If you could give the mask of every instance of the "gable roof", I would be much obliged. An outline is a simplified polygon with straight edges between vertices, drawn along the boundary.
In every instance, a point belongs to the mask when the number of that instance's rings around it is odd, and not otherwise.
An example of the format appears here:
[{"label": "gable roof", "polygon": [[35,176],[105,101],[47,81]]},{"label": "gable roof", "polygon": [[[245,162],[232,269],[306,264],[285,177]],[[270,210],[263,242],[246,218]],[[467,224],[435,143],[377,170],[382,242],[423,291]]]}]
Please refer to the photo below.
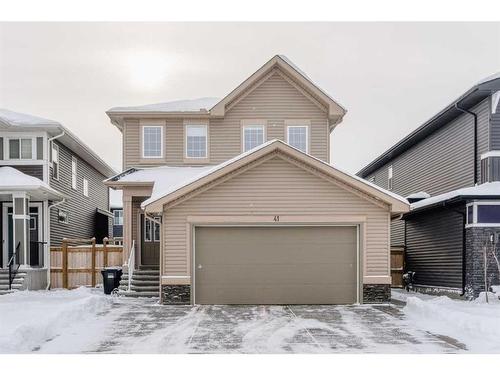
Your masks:
[{"label": "gable roof", "polygon": [[338,169],[291,146],[280,140],[275,139],[267,142],[251,150],[241,154],[225,162],[210,168],[202,170],[200,173],[177,184],[169,185],[163,190],[159,190],[148,199],[144,201],[140,206],[148,212],[161,212],[163,209],[163,205],[171,202],[211,182],[272,153],[277,152],[284,154],[302,162],[315,169],[345,184],[362,193],[366,194],[375,199],[389,205],[392,213],[403,213],[409,211],[409,205],[406,200],[398,195],[381,188],[358,177]]},{"label": "gable roof", "polygon": [[31,115],[0,108],[0,129],[18,131],[45,131],[51,136],[59,136],[58,141],[78,155],[102,174],[107,177],[114,175],[117,172],[105,162],[91,149],[82,141],[59,122]]},{"label": "gable roof", "polygon": [[278,68],[293,80],[297,85],[311,96],[315,101],[319,101],[327,110],[331,130],[341,122],[347,110],[322,89],[284,55],[276,55],[267,62],[226,96],[220,100],[212,97],[189,100],[182,100],[170,102],[128,107],[114,107],[106,111],[113,125],[117,126],[119,130],[123,130],[123,117],[138,117],[142,116],[155,117],[183,117],[187,116],[200,118],[221,117],[225,116],[226,106],[248,90],[260,80],[270,73],[274,69]]},{"label": "gable roof", "polygon": [[301,70],[284,55],[276,55],[260,68],[232,91],[211,109],[210,113],[215,116],[224,116],[226,105],[232,101],[277,66],[294,79],[317,99],[326,104],[328,111],[328,116],[334,123],[334,125],[338,124],[346,113],[346,109],[342,106],[316,84]]},{"label": "gable roof", "polygon": [[362,177],[366,177],[424,139],[438,129],[464,113],[456,107],[468,110],[470,109],[494,93],[500,90],[500,73],[496,73],[478,82],[463,94],[434,116],[398,142],[359,171],[357,174]]}]

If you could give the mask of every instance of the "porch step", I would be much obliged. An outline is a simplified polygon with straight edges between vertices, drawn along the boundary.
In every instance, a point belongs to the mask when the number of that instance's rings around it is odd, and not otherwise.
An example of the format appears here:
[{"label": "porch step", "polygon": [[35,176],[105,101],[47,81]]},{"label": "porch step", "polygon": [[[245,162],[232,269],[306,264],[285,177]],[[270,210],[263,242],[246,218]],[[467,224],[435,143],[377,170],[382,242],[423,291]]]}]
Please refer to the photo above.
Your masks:
[{"label": "porch step", "polygon": [[11,289],[9,289],[9,273],[8,269],[0,269],[0,295],[10,294],[11,293],[23,289],[24,280],[26,276],[26,272],[17,272],[15,276],[12,281]]},{"label": "porch step", "polygon": [[134,297],[139,298],[137,297],[155,298],[159,298],[159,294],[158,289],[156,292],[144,291],[143,292],[131,291],[130,292],[122,290],[119,290],[118,295],[121,296],[130,297]]},{"label": "porch step", "polygon": [[131,291],[128,290],[128,273],[123,274],[120,282],[118,294],[119,295],[130,297],[159,297],[160,274],[158,269],[146,269],[134,270],[131,282]]}]

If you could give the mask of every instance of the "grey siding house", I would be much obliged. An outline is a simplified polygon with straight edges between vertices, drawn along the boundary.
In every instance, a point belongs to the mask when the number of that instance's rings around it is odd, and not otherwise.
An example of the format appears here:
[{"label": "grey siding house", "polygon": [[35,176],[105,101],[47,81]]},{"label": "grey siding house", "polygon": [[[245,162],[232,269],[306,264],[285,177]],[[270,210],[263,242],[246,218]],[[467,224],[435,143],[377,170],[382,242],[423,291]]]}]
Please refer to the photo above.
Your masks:
[{"label": "grey siding house", "polygon": [[[405,248],[405,270],[416,272],[415,279],[418,286],[450,290],[472,297],[484,290],[484,274],[481,253],[486,245],[491,248],[489,254],[498,247],[500,230],[500,130],[500,73],[482,80],[425,123],[359,171],[358,175],[380,186],[406,197],[412,205],[411,211],[399,220],[392,221],[391,244],[392,248]],[[494,260],[490,259],[487,278],[491,285],[500,284],[498,272]]]},{"label": "grey siding house", "polygon": [[[9,264],[15,269],[19,268],[13,285],[13,289],[41,289],[47,287],[49,278],[49,246],[59,246],[63,238],[88,238],[95,237],[98,242],[112,235],[112,216],[109,210],[109,189],[104,185],[103,180],[113,175],[114,171],[90,149],[58,122],[7,110],[0,108],[0,220],[2,227],[0,234],[3,244],[0,254],[0,274],[4,275],[8,273]],[[9,281],[7,277],[0,277],[0,292],[9,288]]]}]

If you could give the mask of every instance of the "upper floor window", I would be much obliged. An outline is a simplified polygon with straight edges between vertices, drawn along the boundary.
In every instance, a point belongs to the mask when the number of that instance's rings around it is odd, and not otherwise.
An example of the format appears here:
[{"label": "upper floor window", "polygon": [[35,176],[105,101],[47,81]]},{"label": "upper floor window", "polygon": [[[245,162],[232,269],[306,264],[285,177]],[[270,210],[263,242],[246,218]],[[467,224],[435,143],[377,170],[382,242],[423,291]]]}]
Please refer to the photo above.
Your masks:
[{"label": "upper floor window", "polygon": [[59,179],[59,146],[53,142],[52,143],[51,151],[52,169],[52,177],[57,180]]},{"label": "upper floor window", "polygon": [[393,167],[391,164],[388,169],[388,189],[391,190],[393,189]]},{"label": "upper floor window", "polygon": [[207,147],[208,143],[207,138],[207,125],[186,125],[186,158],[207,158]]},{"label": "upper floor window", "polygon": [[72,189],[76,190],[77,188],[77,159],[74,157],[72,157],[72,163],[71,161],[72,171],[72,183]]},{"label": "upper floor window", "polygon": [[163,126],[142,126],[142,154],[143,158],[163,158]]},{"label": "upper floor window", "polygon": [[302,151],[308,154],[308,131],[309,127],[304,125],[295,125],[287,127],[287,140],[289,145]]},{"label": "upper floor window", "polygon": [[114,225],[123,225],[123,210],[114,210],[113,214],[114,216]]},{"label": "upper floor window", "polygon": [[33,147],[34,149],[34,143],[32,138],[10,138],[8,143],[9,147],[9,159],[14,160],[29,160],[33,159],[34,152]]},{"label": "upper floor window", "polygon": [[264,125],[245,125],[243,128],[243,152],[248,151],[264,143],[265,130]]},{"label": "upper floor window", "polygon": [[83,178],[83,192],[84,196],[88,197],[89,195],[89,187],[88,180],[85,178]]}]

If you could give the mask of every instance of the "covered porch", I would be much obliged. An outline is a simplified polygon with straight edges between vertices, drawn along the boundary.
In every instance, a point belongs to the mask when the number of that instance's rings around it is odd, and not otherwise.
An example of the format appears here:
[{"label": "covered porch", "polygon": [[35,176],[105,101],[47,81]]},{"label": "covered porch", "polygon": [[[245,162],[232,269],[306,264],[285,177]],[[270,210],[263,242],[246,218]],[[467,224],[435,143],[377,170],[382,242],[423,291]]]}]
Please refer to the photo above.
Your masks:
[{"label": "covered porch", "polygon": [[[20,269],[23,273],[36,275],[36,284],[42,287],[47,285],[47,269],[49,265],[49,258],[48,254],[50,243],[50,209],[65,199],[64,195],[58,192],[39,179],[23,173],[12,167],[0,167],[0,193],[1,223],[2,229],[0,233],[2,240],[2,248],[0,254],[0,268],[5,270],[10,268],[12,273]],[[32,285],[32,290],[36,287]]]}]

